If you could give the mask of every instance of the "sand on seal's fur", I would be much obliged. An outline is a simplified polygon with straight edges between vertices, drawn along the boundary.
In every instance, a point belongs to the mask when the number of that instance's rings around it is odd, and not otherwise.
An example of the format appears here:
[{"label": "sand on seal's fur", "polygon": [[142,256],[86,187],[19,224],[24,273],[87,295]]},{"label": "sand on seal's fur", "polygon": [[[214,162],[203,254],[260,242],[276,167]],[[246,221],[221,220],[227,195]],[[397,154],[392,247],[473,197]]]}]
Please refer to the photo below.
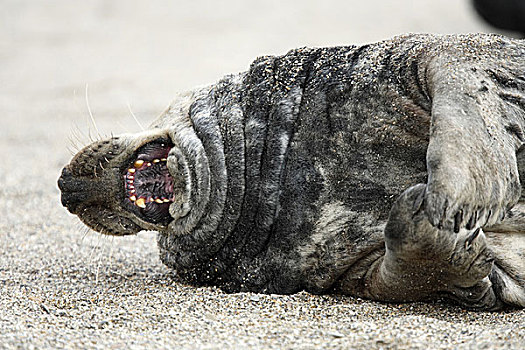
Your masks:
[{"label": "sand on seal's fur", "polygon": [[[420,304],[390,305],[337,296],[315,296],[304,293],[288,296],[241,294],[228,295],[213,289],[188,287],[174,282],[169,270],[160,263],[154,235],[150,233],[120,239],[85,233],[75,218],[69,216],[61,206],[55,183],[61,166],[71,158],[66,149],[77,124],[80,130],[87,133],[84,85],[89,82],[90,103],[100,131],[107,133],[139,130],[126,108],[129,101],[135,114],[146,124],[160,112],[176,91],[213,80],[225,73],[244,69],[255,56],[264,53],[283,53],[289,48],[304,45],[328,45],[378,40],[403,31],[479,31],[485,29],[466,14],[465,4],[455,0],[438,1],[418,1],[418,17],[404,13],[413,1],[395,2],[394,12],[374,15],[373,7],[382,1],[360,2],[365,10],[355,11],[342,18],[323,8],[313,8],[312,2],[303,2],[309,13],[329,14],[317,28],[308,15],[293,11],[288,0],[283,5],[286,16],[271,21],[272,11],[261,10],[244,14],[248,9],[239,6],[236,14],[247,29],[241,32],[223,10],[206,15],[183,8],[176,2],[167,2],[149,9],[144,1],[92,2],[87,4],[58,1],[53,4],[17,1],[2,3],[0,58],[0,107],[2,123],[0,184],[0,348],[47,348],[294,348],[518,348],[525,343],[525,310],[501,313],[478,313],[438,304]],[[313,39],[309,43],[292,29],[288,36],[279,35],[280,23],[294,14],[316,29],[306,33]],[[199,26],[208,25],[214,28],[199,31],[197,25],[177,20],[190,13]],[[240,44],[248,43],[248,49],[239,48],[235,56],[229,57]],[[166,12],[177,19],[167,25]],[[221,7],[227,8],[229,3],[220,2]],[[235,42],[236,35],[246,36]],[[229,29],[218,26],[229,23]],[[161,31],[170,28],[171,34]]]}]

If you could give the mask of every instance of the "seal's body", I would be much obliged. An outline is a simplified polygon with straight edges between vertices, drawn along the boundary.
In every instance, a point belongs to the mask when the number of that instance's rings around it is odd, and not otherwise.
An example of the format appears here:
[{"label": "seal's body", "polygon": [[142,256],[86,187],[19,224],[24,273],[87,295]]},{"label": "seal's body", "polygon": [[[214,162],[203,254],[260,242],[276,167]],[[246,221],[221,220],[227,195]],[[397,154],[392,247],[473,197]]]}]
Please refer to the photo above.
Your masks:
[{"label": "seal's body", "polygon": [[380,43],[356,47],[293,50],[281,57],[264,57],[255,61],[247,72],[229,76],[214,85],[182,95],[146,132],[99,141],[83,149],[64,170],[59,182],[63,204],[89,226],[106,234],[132,234],[144,229],[157,230],[161,259],[189,283],[219,285],[227,291],[253,291],[269,293],[291,293],[304,289],[316,293],[337,292],[386,301],[410,301],[446,296],[472,308],[494,309],[506,305],[525,307],[525,211],[518,202],[521,194],[518,166],[525,122],[525,42],[484,35],[458,36],[407,35]]}]

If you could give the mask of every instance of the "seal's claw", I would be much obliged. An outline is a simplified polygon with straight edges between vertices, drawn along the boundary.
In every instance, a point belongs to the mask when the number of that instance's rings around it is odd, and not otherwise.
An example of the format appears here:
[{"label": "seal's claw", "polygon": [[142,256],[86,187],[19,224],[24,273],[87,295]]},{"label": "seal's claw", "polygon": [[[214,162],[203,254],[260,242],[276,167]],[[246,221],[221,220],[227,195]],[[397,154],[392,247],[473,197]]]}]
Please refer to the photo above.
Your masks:
[{"label": "seal's claw", "polygon": [[463,219],[463,214],[462,210],[459,210],[454,217],[454,232],[457,233],[459,232]]},{"label": "seal's claw", "polygon": [[466,229],[469,230],[470,230],[475,227],[476,221],[477,223],[478,211],[474,210],[470,216],[470,217],[466,224]]},{"label": "seal's claw", "polygon": [[[517,200],[518,196],[516,191],[509,195],[493,196],[484,198],[476,192],[456,198],[454,196],[441,194],[428,190],[428,184],[424,199],[422,203],[430,224],[438,229],[449,230],[458,233],[460,229],[465,229],[470,230],[479,227],[491,226],[500,223],[505,217],[506,211],[511,209]],[[479,203],[474,202],[478,199],[484,202],[484,206],[479,207]],[[484,192],[492,192],[489,189]]]},{"label": "seal's claw", "polygon": [[470,250],[472,246],[473,241],[478,237],[480,232],[481,232],[481,228],[477,228],[465,241],[465,242],[464,246],[466,250]]},{"label": "seal's claw", "polygon": [[433,193],[426,193],[424,202],[425,204],[425,211],[427,215],[429,221],[433,226],[438,227],[443,227],[446,216],[447,202],[446,198],[444,196],[440,196]]}]

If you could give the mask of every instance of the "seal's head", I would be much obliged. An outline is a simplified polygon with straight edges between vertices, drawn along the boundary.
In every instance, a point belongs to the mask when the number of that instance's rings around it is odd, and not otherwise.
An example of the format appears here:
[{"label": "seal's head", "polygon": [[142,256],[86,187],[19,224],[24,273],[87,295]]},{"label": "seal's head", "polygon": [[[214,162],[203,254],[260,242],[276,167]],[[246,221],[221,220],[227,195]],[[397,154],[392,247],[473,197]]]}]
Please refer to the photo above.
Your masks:
[{"label": "seal's head", "polygon": [[188,214],[184,207],[187,169],[184,162],[180,162],[180,153],[168,133],[159,129],[155,129],[138,134],[117,136],[92,143],[80,151],[63,170],[57,184],[62,192],[61,199],[63,205],[72,213],[77,215],[89,227],[104,234],[119,235],[133,234],[143,230],[164,230],[175,219]]}]

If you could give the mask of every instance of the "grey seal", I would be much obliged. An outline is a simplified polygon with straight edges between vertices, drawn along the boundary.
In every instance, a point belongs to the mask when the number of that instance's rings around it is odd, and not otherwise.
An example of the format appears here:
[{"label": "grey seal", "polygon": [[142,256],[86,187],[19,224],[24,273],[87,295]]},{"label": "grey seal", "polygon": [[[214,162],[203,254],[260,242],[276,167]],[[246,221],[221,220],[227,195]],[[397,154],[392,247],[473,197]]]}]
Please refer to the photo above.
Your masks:
[{"label": "grey seal", "polygon": [[525,42],[494,35],[405,35],[363,46],[295,49],[281,56],[257,58],[246,72],[226,76],[215,84],[182,94],[146,131],[99,140],[82,149],[63,170],[58,182],[63,206],[94,230],[111,235],[131,235],[143,230],[157,230],[160,259],[185,281],[195,285],[216,285],[228,292],[294,293],[303,289],[312,293],[339,293],[388,302],[448,299],[470,308],[491,310],[525,306],[525,211],[520,182],[525,174],[525,158],[521,151],[525,138]]}]

